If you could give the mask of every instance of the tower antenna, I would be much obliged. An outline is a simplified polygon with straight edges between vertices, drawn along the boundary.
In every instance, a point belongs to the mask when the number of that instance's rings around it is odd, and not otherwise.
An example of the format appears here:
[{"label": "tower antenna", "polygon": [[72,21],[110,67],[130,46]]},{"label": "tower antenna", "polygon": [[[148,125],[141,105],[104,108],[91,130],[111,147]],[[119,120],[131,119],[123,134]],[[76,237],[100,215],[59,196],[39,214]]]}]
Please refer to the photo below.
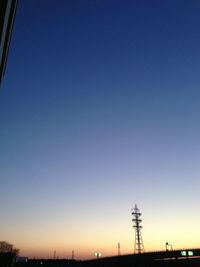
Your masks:
[{"label": "tower antenna", "polygon": [[140,253],[144,252],[144,246],[141,232],[142,226],[141,224],[142,220],[140,218],[142,214],[141,214],[139,209],[138,208],[136,204],[135,203],[135,207],[132,210],[133,219],[132,220],[134,223],[133,228],[135,228],[135,238],[134,249],[134,253]]}]

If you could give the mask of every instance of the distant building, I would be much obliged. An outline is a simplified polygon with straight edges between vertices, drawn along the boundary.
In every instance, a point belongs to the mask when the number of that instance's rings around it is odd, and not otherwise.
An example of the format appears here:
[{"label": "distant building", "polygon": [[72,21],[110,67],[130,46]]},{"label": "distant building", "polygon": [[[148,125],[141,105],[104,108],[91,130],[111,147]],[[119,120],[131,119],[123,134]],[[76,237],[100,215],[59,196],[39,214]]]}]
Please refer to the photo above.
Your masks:
[{"label": "distant building", "polygon": [[28,261],[28,257],[22,257],[20,256],[16,258],[16,262],[19,263],[27,263]]},{"label": "distant building", "polygon": [[12,32],[15,15],[17,6],[18,0],[0,0],[0,85],[5,71],[7,59],[9,48]]}]

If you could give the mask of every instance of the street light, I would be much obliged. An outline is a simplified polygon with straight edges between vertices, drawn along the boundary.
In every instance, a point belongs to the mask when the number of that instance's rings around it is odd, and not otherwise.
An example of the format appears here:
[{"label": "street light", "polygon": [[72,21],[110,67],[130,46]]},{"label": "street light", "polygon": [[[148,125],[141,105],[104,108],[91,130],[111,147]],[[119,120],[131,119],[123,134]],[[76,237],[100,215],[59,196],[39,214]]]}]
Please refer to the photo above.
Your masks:
[{"label": "street light", "polygon": [[168,251],[168,247],[172,248],[171,249],[171,251],[173,251],[173,247],[172,244],[171,244],[168,242],[166,242],[165,247],[166,247],[166,251]]},{"label": "street light", "polygon": [[99,256],[100,258],[102,254],[99,252],[95,252],[94,254],[97,258],[98,260]]}]

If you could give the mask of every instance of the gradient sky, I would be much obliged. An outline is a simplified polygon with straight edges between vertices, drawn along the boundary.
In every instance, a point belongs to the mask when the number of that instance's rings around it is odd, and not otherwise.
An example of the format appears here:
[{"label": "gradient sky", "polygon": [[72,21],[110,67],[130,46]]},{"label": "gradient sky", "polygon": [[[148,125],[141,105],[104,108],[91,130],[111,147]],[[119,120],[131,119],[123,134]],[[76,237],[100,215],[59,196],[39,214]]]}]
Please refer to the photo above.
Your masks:
[{"label": "gradient sky", "polygon": [[0,201],[1,218],[0,238],[10,242],[20,249],[22,255],[32,257],[52,257],[55,249],[59,257],[71,257],[71,252],[74,248],[76,258],[92,258],[95,251],[100,251],[104,256],[117,254],[117,243],[121,242],[121,254],[132,253],[134,246],[134,235],[131,219],[131,208],[137,203],[143,214],[143,238],[146,251],[165,249],[165,242],[170,242],[174,248],[200,247],[200,192],[200,30],[200,0],[172,0],[166,1],[150,0],[20,0],[17,12],[6,72],[0,92]]}]

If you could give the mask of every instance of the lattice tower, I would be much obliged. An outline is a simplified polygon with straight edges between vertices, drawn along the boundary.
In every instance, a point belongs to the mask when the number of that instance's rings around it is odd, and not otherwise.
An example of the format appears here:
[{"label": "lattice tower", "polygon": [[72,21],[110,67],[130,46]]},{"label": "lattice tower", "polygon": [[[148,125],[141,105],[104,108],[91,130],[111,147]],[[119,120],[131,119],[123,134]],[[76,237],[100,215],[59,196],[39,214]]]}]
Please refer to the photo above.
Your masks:
[{"label": "lattice tower", "polygon": [[140,218],[142,214],[141,214],[139,209],[138,208],[136,204],[132,211],[133,218],[132,220],[134,223],[133,228],[135,228],[135,238],[134,249],[134,253],[140,253],[144,252],[144,246],[141,231],[142,227],[141,222],[142,224],[142,220]]}]

